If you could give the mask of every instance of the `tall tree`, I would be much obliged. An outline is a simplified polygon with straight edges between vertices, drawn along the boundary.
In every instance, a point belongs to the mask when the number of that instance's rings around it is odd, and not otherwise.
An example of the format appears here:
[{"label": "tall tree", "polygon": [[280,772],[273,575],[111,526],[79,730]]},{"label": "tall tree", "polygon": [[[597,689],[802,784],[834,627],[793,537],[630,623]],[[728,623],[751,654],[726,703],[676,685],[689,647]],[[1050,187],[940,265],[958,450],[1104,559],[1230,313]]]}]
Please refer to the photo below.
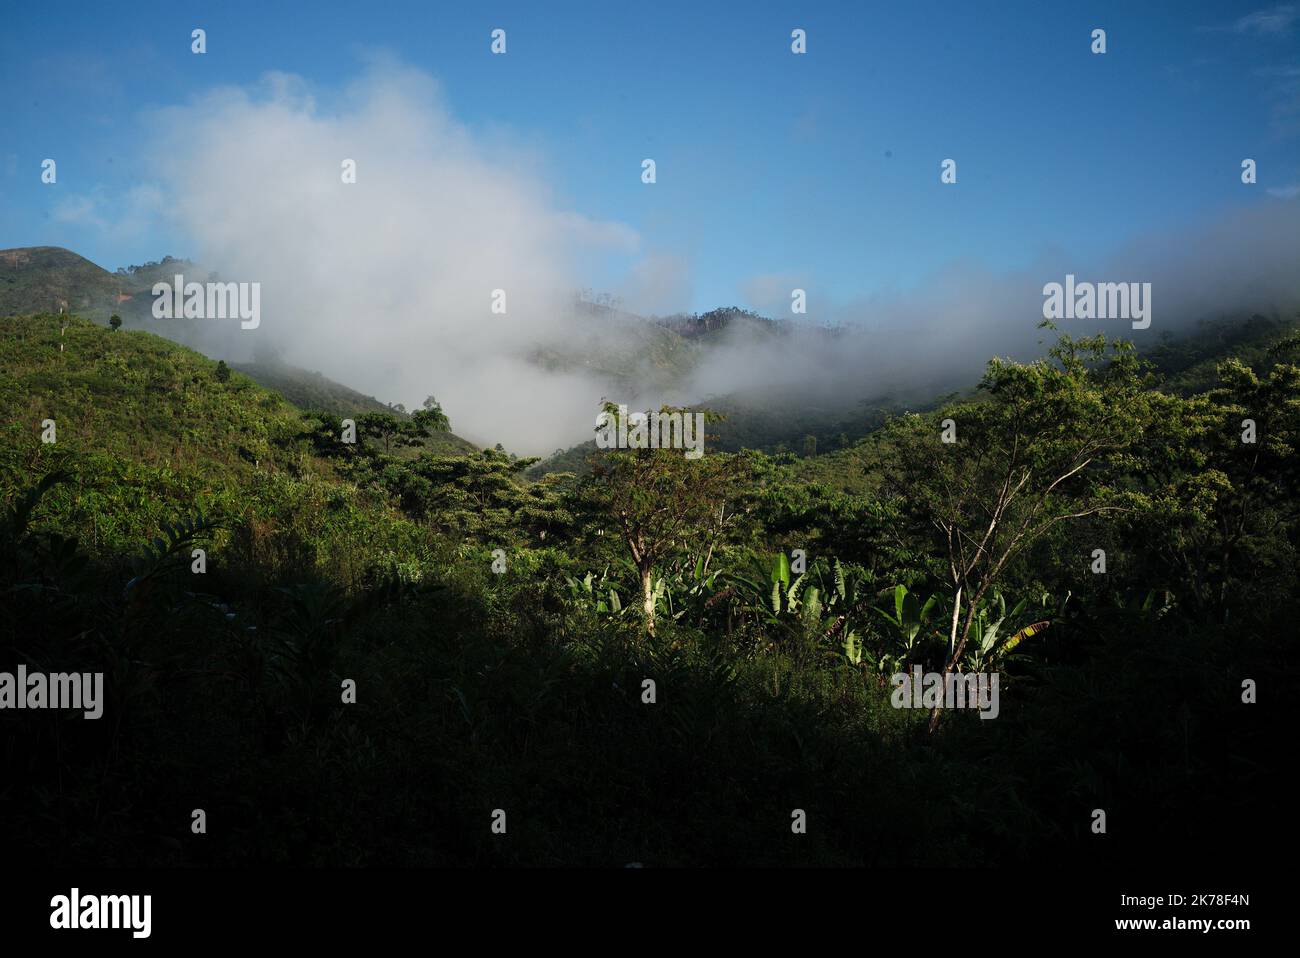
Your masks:
[{"label": "tall tree", "polygon": [[[1132,507],[1128,492],[1116,481],[1125,454],[1141,434],[1150,383],[1129,342],[1108,343],[1103,335],[1075,340],[1063,335],[1046,358],[1024,365],[1000,359],[990,361],[980,387],[983,398],[930,416],[910,415],[894,424],[900,438],[886,472],[886,485],[937,537],[952,594],[949,653],[943,669],[945,678],[962,660],[981,601],[1006,572],[1009,563],[1047,532],[1062,523]],[[930,730],[938,725],[939,709],[931,712]]]},{"label": "tall tree", "polygon": [[404,422],[391,412],[366,412],[357,418],[357,424],[364,435],[376,437],[383,441],[385,454],[391,454],[392,446],[394,439],[401,443],[403,436],[407,434]]},{"label": "tall tree", "polygon": [[[725,507],[743,479],[740,456],[707,453],[697,459],[687,459],[681,449],[638,448],[607,452],[595,466],[584,487],[585,499],[613,518],[639,578],[646,632],[655,635],[654,573],[657,566],[676,551],[692,544],[703,548],[721,533],[726,518]],[[619,407],[608,402],[603,409],[618,428]],[[661,413],[691,413],[665,406]],[[720,417],[705,411],[705,422],[717,421]]]}]

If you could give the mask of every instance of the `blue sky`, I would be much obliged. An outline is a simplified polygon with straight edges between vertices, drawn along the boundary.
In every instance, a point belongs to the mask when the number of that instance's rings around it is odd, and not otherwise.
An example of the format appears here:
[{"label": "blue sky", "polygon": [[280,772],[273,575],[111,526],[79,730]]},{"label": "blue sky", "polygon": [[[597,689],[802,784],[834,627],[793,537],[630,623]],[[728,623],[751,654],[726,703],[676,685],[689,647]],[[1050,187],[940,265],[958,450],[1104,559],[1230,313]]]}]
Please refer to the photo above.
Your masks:
[{"label": "blue sky", "polygon": [[[1051,248],[1093,256],[1140,234],[1174,231],[1234,207],[1286,200],[1300,183],[1300,6],[1242,3],[905,3],[892,10],[868,3],[547,3],[438,5],[422,3],[10,4],[0,26],[0,81],[7,92],[0,122],[0,246],[64,245],[109,268],[190,252],[190,239],[163,219],[123,225],[114,221],[132,190],[150,185],[140,117],[153,108],[181,104],[221,84],[250,85],[269,70],[299,74],[320,91],[339,90],[363,71],[366,56],[381,49],[439,79],[451,114],[490,144],[499,133],[535,151],[558,208],[633,227],[647,250],[671,251],[690,268],[689,309],[756,304],[752,290],[760,277],[794,277],[842,300],[918,283],[954,261],[1013,271]],[[1258,161],[1259,185],[1244,188],[1238,174],[1244,156]],[[615,266],[592,262],[590,286],[613,284]],[[46,156],[58,159],[59,184],[42,185],[39,166]],[[940,162],[951,156],[959,166],[956,186],[940,184]],[[646,156],[657,160],[658,183],[642,185],[639,166]],[[508,54],[491,56],[489,32],[507,29]],[[207,29],[208,53],[190,53],[190,30]],[[791,54],[790,31],[807,30],[808,53]],[[1107,30],[1107,53],[1090,52],[1090,31]],[[89,197],[96,209],[78,216],[69,199]]]}]

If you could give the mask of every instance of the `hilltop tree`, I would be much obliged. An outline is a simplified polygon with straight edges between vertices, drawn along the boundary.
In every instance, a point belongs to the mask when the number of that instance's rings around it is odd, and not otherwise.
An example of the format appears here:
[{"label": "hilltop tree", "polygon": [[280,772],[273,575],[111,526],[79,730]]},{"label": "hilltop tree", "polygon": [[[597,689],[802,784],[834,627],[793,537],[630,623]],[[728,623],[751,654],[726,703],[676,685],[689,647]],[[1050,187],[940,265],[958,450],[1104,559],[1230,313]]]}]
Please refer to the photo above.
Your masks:
[{"label": "hilltop tree", "polygon": [[122,320],[120,316],[114,313],[109,320],[109,324],[112,330],[115,332],[122,326]]},{"label": "hilltop tree", "polygon": [[450,423],[436,398],[431,395],[424,400],[420,409],[415,411],[411,417],[409,435],[413,440],[418,441],[431,435],[435,432],[445,432],[450,431]]},{"label": "hilltop tree", "polygon": [[218,362],[215,375],[218,381],[224,383],[229,381],[231,375],[231,371],[228,365],[222,360]]},{"label": "hilltop tree", "polygon": [[432,407],[427,406],[413,413],[411,417],[411,431],[413,438],[418,440],[429,436],[436,432],[446,432],[450,430],[450,423],[440,406],[435,403]]}]

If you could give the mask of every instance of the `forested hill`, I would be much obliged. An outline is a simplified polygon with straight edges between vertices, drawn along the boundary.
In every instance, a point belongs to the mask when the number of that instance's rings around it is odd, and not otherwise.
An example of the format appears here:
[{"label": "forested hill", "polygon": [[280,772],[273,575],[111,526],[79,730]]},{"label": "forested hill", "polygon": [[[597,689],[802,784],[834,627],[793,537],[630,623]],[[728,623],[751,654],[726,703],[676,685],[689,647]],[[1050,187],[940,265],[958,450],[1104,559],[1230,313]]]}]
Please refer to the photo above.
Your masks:
[{"label": "forested hill", "polygon": [[139,307],[129,298],[149,287],[140,285],[133,277],[113,274],[71,251],[57,247],[33,247],[0,250],[0,316],[47,312],[73,312],[105,321],[113,311],[129,312]]},{"label": "forested hill", "polygon": [[[0,316],[48,313],[76,314],[104,326],[115,313],[123,319],[124,330],[147,328],[149,332],[202,351],[204,340],[181,322],[159,323],[151,318],[152,287],[155,282],[172,282],[173,275],[195,268],[189,261],[168,256],[159,261],[125,267],[113,274],[72,251],[56,247],[33,247],[0,250]],[[235,363],[231,366],[303,410],[318,410],[348,417],[367,412],[391,413],[403,417],[407,414],[377,399],[314,372],[285,363],[274,357],[263,357],[252,361]],[[448,431],[429,438],[430,448],[451,453],[471,453],[478,447]]]},{"label": "forested hill", "polygon": [[[789,454],[807,462],[808,472],[838,484],[856,484],[862,471],[854,447],[894,416],[908,410],[927,411],[949,396],[901,399],[887,396],[846,405],[822,400],[794,387],[784,390],[768,387],[748,393],[738,393],[711,399],[706,405],[726,419],[710,426],[711,448],[730,451],[748,448],[776,455]],[[1168,334],[1141,353],[1169,391],[1187,395],[1211,389],[1217,382],[1217,366],[1232,358],[1265,372],[1282,359],[1274,347],[1300,330],[1300,318],[1251,314],[1206,321],[1178,335]],[[590,440],[547,457],[528,471],[534,477],[556,472],[583,472],[596,445]],[[694,336],[707,337],[736,319],[749,323],[771,322],[736,310],[721,310],[722,317],[704,321],[703,317],[679,319],[678,325],[695,329]],[[950,396],[972,393],[975,382],[956,387]]]},{"label": "forested hill", "polygon": [[[794,326],[732,305],[703,313],[648,318],[621,310],[612,304],[579,300],[576,311],[589,322],[589,334],[562,348],[536,349],[529,358],[540,367],[557,372],[580,370],[601,377],[627,397],[676,388],[687,382],[708,349],[727,349],[728,337],[765,340],[787,334]],[[778,388],[764,383],[750,391],[695,399],[726,417],[710,429],[714,448],[732,452],[744,448],[809,458],[844,451],[879,428],[890,416],[909,409],[928,409],[938,396],[819,396],[797,387]],[[203,351],[205,340],[180,325],[165,326],[147,319],[151,285],[195,264],[170,257],[110,273],[71,251],[52,246],[0,251],[0,314],[66,309],[105,324],[113,311],[123,316],[127,328],[137,324]],[[1231,356],[1251,362],[1267,361],[1267,347],[1295,323],[1295,317],[1232,316],[1159,338],[1144,354],[1177,392],[1202,391],[1214,383],[1216,363]],[[235,368],[302,408],[344,415],[377,412],[406,413],[321,375],[266,356],[234,364]],[[589,442],[564,450],[534,466],[529,475],[581,471],[594,444]],[[477,446],[448,431],[429,438],[429,448],[448,454],[471,453]],[[975,383],[953,383],[953,390],[972,390]]]},{"label": "forested hill", "polygon": [[[310,407],[314,398],[325,399],[325,408],[304,412],[275,391],[192,350],[146,332],[110,329],[73,315],[45,314],[0,318],[0,471],[8,488],[24,488],[32,477],[59,469],[77,475],[77,488],[52,491],[51,502],[67,498],[68,524],[100,548],[124,547],[154,534],[163,523],[188,514],[258,517],[266,526],[312,539],[322,551],[353,548],[362,540],[404,527],[400,517],[379,498],[361,492],[339,472],[345,464],[319,452],[335,448],[343,417],[355,417],[360,450],[373,449],[384,434],[392,451],[402,456],[475,453],[477,449],[444,429],[417,431],[412,417],[374,402],[339,404],[336,392],[326,386],[317,397],[299,393]],[[53,432],[43,441],[45,422],[53,422]]]}]

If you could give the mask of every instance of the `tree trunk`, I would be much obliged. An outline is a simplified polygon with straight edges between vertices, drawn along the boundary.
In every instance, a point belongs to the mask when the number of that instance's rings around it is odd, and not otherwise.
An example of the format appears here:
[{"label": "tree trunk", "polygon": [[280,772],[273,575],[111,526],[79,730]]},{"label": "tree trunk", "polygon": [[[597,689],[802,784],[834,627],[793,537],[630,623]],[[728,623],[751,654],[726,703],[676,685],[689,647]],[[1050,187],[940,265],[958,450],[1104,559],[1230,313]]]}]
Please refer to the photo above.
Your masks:
[{"label": "tree trunk", "polygon": [[[954,669],[968,643],[979,601],[984,593],[981,589],[969,605],[965,623],[962,630],[961,639],[952,650],[942,674],[945,689],[948,676]],[[927,732],[933,733],[939,724],[941,709],[936,707],[931,709]],[[954,614],[953,627],[953,635],[955,639],[957,619]]]},{"label": "tree trunk", "polygon": [[655,604],[652,583],[652,567],[641,567],[640,572],[641,584],[643,596],[643,605],[647,634],[654,637],[654,626]]},{"label": "tree trunk", "polygon": [[959,584],[955,593],[954,608],[951,622],[950,637],[950,656],[956,648],[956,640],[961,604],[962,589]]}]

